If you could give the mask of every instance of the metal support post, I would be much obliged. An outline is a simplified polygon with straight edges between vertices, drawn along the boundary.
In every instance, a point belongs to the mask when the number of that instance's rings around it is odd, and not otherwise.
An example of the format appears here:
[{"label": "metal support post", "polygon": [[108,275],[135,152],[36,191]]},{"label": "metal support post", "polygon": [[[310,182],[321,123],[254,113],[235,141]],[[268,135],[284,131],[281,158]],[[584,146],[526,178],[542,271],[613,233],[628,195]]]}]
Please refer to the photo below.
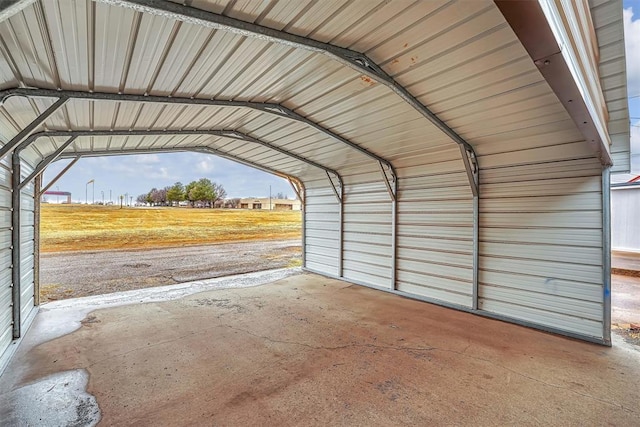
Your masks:
[{"label": "metal support post", "polygon": [[472,249],[473,253],[472,258],[472,310],[478,310],[479,290],[479,192],[479,167],[475,152],[460,145],[460,151],[467,175],[471,186],[473,201],[473,221],[472,240],[473,238]]},{"label": "metal support post", "polygon": [[611,191],[610,174],[610,168],[607,167],[602,170],[602,248],[603,270],[603,340],[606,345],[611,345],[611,230],[610,195]]},{"label": "metal support post", "polygon": [[12,225],[12,266],[12,305],[13,339],[21,338],[21,300],[20,296],[21,290],[20,283],[21,279],[20,274],[20,268],[21,256],[20,252],[21,212],[21,192],[20,188],[21,174],[21,166],[19,156],[13,156],[12,163],[12,209],[11,213]]},{"label": "metal support post", "polygon": [[34,187],[34,306],[40,306],[40,227],[41,205],[41,197],[43,193],[41,190],[42,180],[42,175],[35,176]]}]

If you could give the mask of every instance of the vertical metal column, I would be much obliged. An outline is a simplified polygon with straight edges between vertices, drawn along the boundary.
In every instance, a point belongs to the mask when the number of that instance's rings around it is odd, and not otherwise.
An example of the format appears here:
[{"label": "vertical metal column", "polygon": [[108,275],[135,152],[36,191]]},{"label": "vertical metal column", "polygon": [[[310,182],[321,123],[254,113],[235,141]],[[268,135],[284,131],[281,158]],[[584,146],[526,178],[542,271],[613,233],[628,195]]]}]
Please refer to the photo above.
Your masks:
[{"label": "vertical metal column", "polygon": [[394,185],[392,201],[392,207],[391,250],[391,289],[396,290],[398,289],[397,282],[397,230],[398,226],[397,221],[398,201],[397,203],[398,195],[398,181],[397,176],[394,181]]},{"label": "vertical metal column", "polygon": [[608,167],[603,169],[602,174],[602,243],[603,269],[603,340],[606,345],[611,345],[611,227],[610,204],[610,168]]},{"label": "vertical metal column", "polygon": [[480,170],[477,158],[474,151],[461,145],[460,150],[463,161],[470,185],[473,198],[473,226],[472,237],[473,241],[472,246],[472,299],[471,306],[472,310],[478,310],[479,288],[479,204],[480,182],[479,172]]},{"label": "vertical metal column", "polygon": [[339,227],[338,231],[339,235],[338,237],[339,241],[338,258],[338,277],[343,278],[343,273],[344,239],[343,235],[344,223],[344,186],[342,185],[340,186],[339,209]]},{"label": "vertical metal column", "polygon": [[21,212],[21,190],[20,186],[21,178],[21,166],[19,156],[13,156],[12,161],[12,229],[12,265],[12,296],[13,338],[15,339],[20,338],[21,334],[20,279],[20,266],[21,256],[20,252]]},{"label": "vertical metal column", "polygon": [[478,310],[479,306],[479,196],[477,193],[473,198],[473,258],[472,262],[473,272],[472,278],[473,282],[472,287],[472,310]]},{"label": "vertical metal column", "polygon": [[40,222],[42,186],[42,175],[37,175],[34,181],[34,305],[40,305],[40,238]]}]

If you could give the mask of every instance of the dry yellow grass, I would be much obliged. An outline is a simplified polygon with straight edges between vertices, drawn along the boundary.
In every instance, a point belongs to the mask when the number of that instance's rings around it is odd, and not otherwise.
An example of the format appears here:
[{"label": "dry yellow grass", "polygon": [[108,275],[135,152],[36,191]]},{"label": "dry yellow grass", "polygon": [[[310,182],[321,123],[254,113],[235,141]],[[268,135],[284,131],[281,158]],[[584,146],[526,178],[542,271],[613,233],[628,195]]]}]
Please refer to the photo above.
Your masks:
[{"label": "dry yellow grass", "polygon": [[41,252],[50,252],[126,249],[142,249],[156,247],[171,247],[236,241],[296,238],[301,237],[301,212],[289,212],[177,208],[127,208],[79,205],[53,205],[43,204],[41,212]]}]

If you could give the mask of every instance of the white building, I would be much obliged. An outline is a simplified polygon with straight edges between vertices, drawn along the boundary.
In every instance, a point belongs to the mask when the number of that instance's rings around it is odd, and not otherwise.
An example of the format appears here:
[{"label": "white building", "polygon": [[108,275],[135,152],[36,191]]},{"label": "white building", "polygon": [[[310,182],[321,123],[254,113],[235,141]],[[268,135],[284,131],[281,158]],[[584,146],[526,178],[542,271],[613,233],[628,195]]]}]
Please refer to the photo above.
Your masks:
[{"label": "white building", "polygon": [[285,211],[289,210],[297,211],[301,211],[301,204],[300,200],[267,198],[244,198],[240,200],[239,208],[244,209],[257,209],[264,210]]}]

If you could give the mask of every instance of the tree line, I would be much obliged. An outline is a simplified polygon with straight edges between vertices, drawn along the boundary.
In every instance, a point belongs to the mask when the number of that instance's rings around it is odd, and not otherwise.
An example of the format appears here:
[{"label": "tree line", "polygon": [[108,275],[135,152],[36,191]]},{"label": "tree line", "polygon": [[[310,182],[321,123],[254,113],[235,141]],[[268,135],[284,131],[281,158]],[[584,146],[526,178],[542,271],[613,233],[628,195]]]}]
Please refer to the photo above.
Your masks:
[{"label": "tree line", "polygon": [[224,200],[227,194],[223,186],[206,178],[202,178],[191,182],[185,186],[180,181],[174,184],[160,189],[156,188],[151,189],[148,193],[139,195],[136,199],[138,203],[149,204],[153,206],[171,206],[187,200],[193,208],[197,204],[212,208],[217,204],[221,204]]}]

